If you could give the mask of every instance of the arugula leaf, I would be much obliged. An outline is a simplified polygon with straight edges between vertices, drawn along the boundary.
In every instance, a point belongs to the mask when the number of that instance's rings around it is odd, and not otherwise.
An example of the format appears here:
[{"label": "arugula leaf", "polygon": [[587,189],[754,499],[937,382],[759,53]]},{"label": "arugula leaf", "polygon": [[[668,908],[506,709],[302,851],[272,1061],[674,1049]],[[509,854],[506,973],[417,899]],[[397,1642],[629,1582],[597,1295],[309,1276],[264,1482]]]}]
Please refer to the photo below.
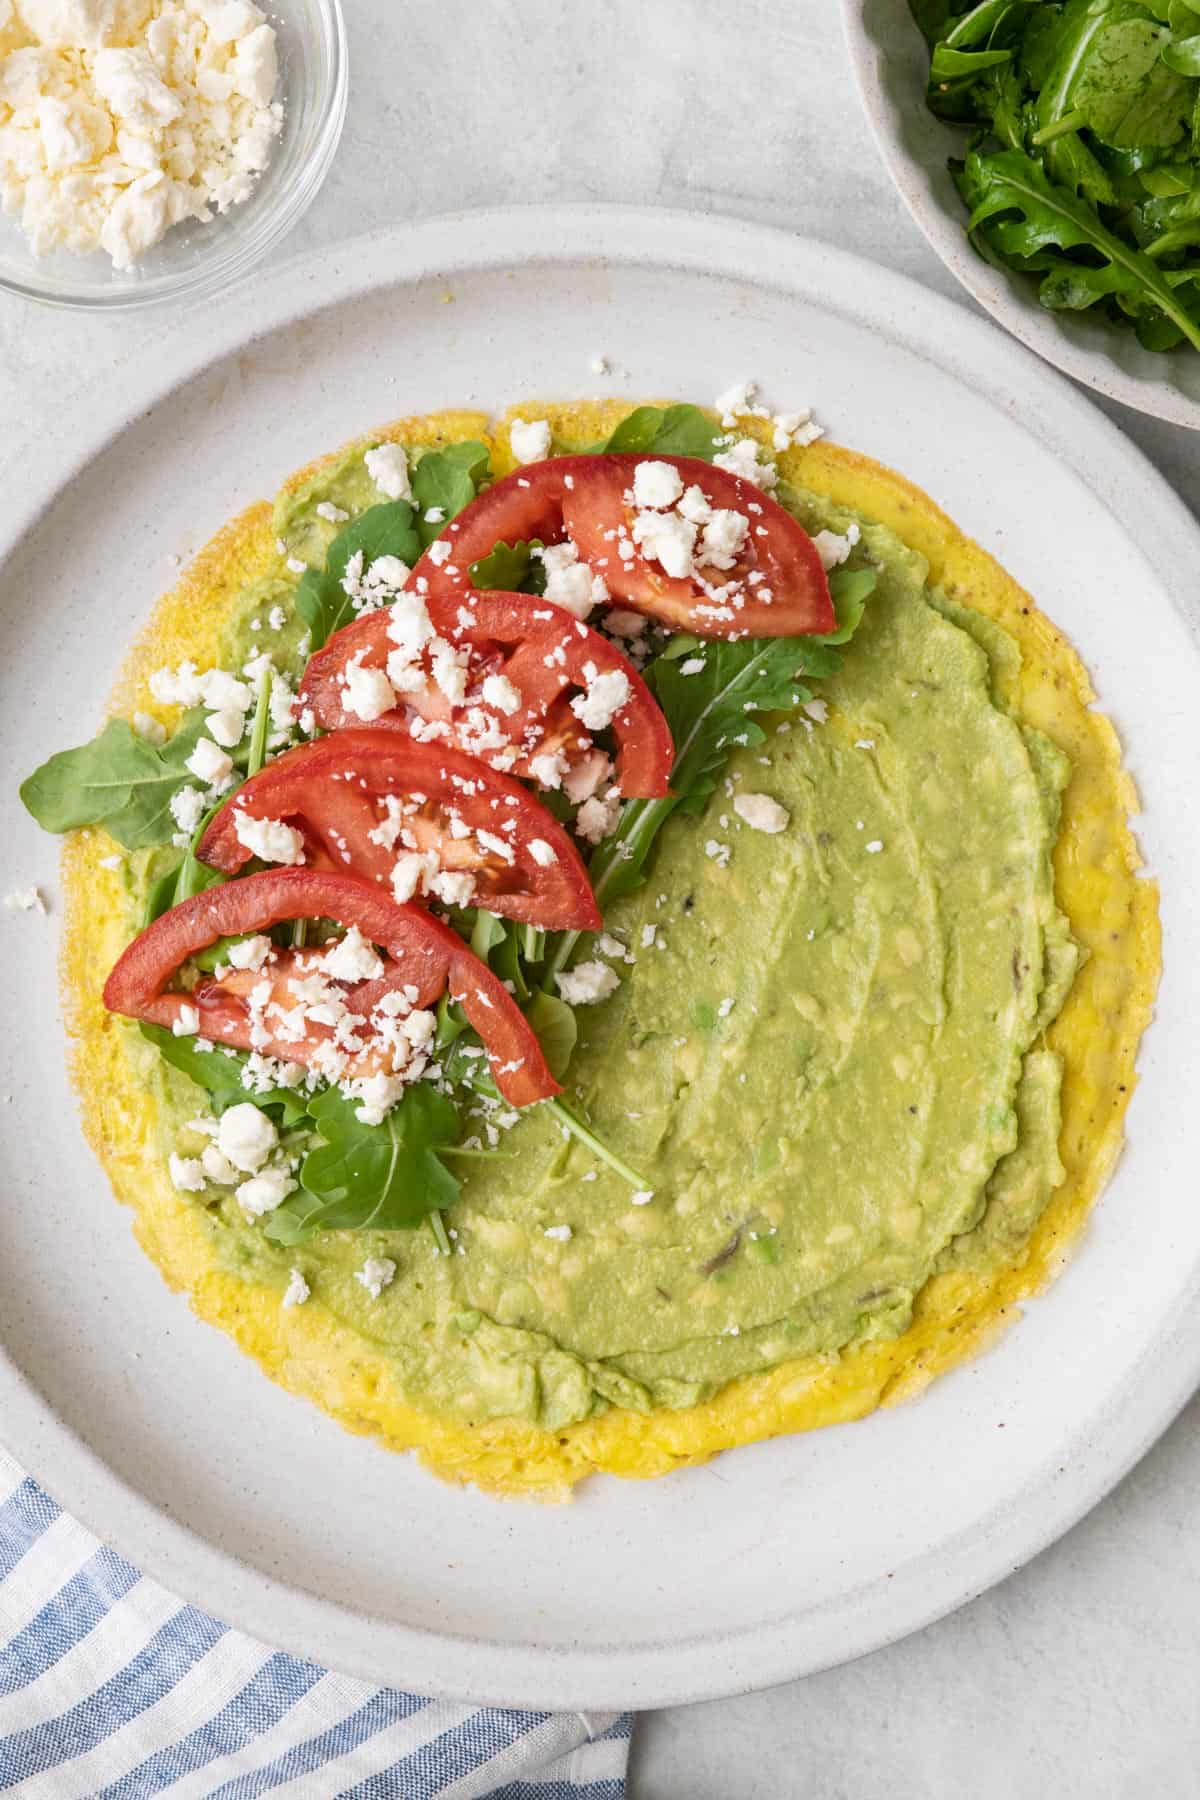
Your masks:
[{"label": "arugula leaf", "polygon": [[[616,830],[597,847],[589,862],[589,875],[598,905],[603,906],[640,886],[649,853],[660,830],[675,811],[698,812],[713,791],[733,747],[762,745],[767,736],[753,715],[757,712],[793,710],[813,697],[806,678],[828,678],[840,664],[839,651],[817,639],[783,638],[703,641],[693,654],[705,663],[703,669],[687,675],[682,671],[692,659],[663,654],[648,665],[643,674],[668,719],[676,749],[669,798],[625,802]],[[548,962],[543,988],[552,993],[557,974],[566,966],[582,934],[570,931],[561,935]]]},{"label": "arugula leaf", "polygon": [[867,603],[878,582],[878,572],[874,568],[866,567],[854,569],[842,567],[832,571],[829,577],[829,586],[837,623],[835,631],[821,636],[817,642],[828,645],[842,645],[852,637],[860,625]]},{"label": "arugula leaf", "polygon": [[471,583],[475,588],[483,590],[525,591],[536,594],[544,593],[546,578],[544,564],[531,553],[542,546],[540,540],[519,540],[515,544],[498,543],[490,553],[470,566]]},{"label": "arugula leaf", "polygon": [[929,108],[941,118],[976,128],[964,161],[949,164],[970,215],[967,228],[976,249],[990,261],[1038,281],[1040,302],[1052,311],[1093,309],[1116,327],[1134,330],[1146,348],[1200,347],[1200,228],[1200,6],[1193,0],[931,0],[908,0],[930,49]]},{"label": "arugula leaf", "polygon": [[28,811],[45,830],[60,833],[88,825],[102,825],[125,849],[138,850],[170,842],[178,829],[170,810],[170,801],[181,788],[197,780],[185,766],[204,728],[204,710],[198,707],[187,714],[172,739],[158,747],[139,736],[124,719],[112,719],[91,743],[54,754],[21,785],[20,796]]},{"label": "arugula leaf", "polygon": [[538,1039],[551,1072],[560,1081],[566,1073],[577,1042],[578,1028],[573,1009],[559,997],[544,991],[534,993],[525,1011],[527,1020]]},{"label": "arugula leaf", "polygon": [[[412,472],[411,487],[417,513],[416,526],[423,547],[427,547],[442,533],[446,524],[474,499],[478,489],[490,474],[490,458],[488,448],[481,443],[470,441],[451,445],[442,450],[430,452],[420,458]],[[426,521],[425,512],[441,509],[441,521]]]},{"label": "arugula leaf", "polygon": [[296,1124],[306,1116],[310,1102],[307,1093],[280,1088],[258,1093],[245,1088],[241,1078],[247,1059],[241,1051],[231,1056],[218,1049],[201,1051],[194,1036],[176,1037],[163,1027],[144,1023],[138,1026],[142,1036],[155,1047],[166,1061],[191,1079],[208,1094],[213,1109],[218,1115],[234,1105],[249,1101],[264,1110],[277,1112],[284,1125]]},{"label": "arugula leaf", "polygon": [[410,567],[417,562],[424,546],[417,528],[414,506],[401,499],[371,507],[343,529],[329,544],[324,571],[308,569],[301,578],[296,593],[296,610],[310,632],[310,649],[317,650],[341,627],[357,616],[352,599],[342,585],[348,564],[358,551],[362,553],[364,568],[384,555],[393,555]]},{"label": "arugula leaf", "polygon": [[[1083,278],[1074,286],[1043,288],[1046,304],[1053,307],[1064,292],[1070,295],[1069,305],[1090,305],[1103,294],[1118,296],[1137,313],[1156,310],[1164,314],[1195,347],[1200,348],[1200,317],[1192,317],[1161,269],[1148,257],[1110,232],[1089,203],[1052,182],[1038,162],[1020,152],[1006,151],[990,155],[970,152],[959,176],[959,189],[971,210],[969,230],[982,233],[1003,260],[1026,259],[1032,268],[1066,274],[1080,269]],[[1086,265],[1053,256],[1055,251],[1089,250],[1103,260],[1103,284],[1092,280]]]},{"label": "arugula leaf", "polygon": [[721,447],[723,436],[720,426],[699,408],[688,404],[679,404],[663,409],[647,406],[637,408],[622,421],[598,449],[602,452],[618,452],[696,457],[711,461]]},{"label": "arugula leaf", "polygon": [[457,1198],[460,1184],[435,1153],[455,1145],[460,1131],[455,1104],[425,1081],[411,1085],[379,1126],[366,1126],[356,1117],[356,1104],[333,1087],[311,1099],[307,1108],[325,1142],[307,1153],[300,1171],[301,1188],[268,1216],[264,1231],[271,1241],[288,1245],[306,1242],[323,1230],[407,1230],[416,1227],[426,1215],[447,1207]]}]

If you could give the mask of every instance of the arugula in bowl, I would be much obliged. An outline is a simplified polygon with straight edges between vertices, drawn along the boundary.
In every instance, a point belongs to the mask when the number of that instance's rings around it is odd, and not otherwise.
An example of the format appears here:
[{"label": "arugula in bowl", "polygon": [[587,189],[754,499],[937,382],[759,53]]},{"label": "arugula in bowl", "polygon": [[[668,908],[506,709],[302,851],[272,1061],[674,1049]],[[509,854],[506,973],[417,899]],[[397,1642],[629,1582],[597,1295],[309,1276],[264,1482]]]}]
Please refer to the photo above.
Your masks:
[{"label": "arugula in bowl", "polygon": [[1200,0],[1054,0],[909,0],[931,51],[927,104],[938,117],[970,131],[964,156],[949,163],[968,213],[965,229],[984,258],[1037,281],[1040,303],[1052,312],[1094,310],[1156,352],[1200,342]]}]

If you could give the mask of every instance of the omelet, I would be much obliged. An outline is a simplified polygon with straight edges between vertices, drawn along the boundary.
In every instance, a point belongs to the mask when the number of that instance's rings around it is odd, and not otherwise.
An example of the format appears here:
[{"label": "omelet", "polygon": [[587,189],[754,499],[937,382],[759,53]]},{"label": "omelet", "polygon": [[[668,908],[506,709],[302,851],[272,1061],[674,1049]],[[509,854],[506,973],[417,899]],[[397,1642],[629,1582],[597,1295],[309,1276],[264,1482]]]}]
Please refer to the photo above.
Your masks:
[{"label": "omelet", "polygon": [[[652,1477],[759,1439],[850,1420],[915,1396],[939,1373],[983,1349],[1061,1269],[1117,1157],[1161,963],[1156,887],[1139,872],[1133,786],[1078,655],[1012,578],[911,483],[867,458],[822,441],[777,457],[782,487],[809,528],[855,525],[889,578],[869,637],[850,647],[826,712],[772,738],[768,756],[737,750],[727,781],[784,796],[799,849],[741,832],[730,861],[704,849],[738,831],[719,791],[704,818],[670,824],[647,888],[613,916],[624,941],[646,945],[615,1001],[590,1016],[571,1075],[590,1110],[673,1196],[672,1206],[638,1208],[532,1117],[510,1134],[520,1148],[472,1173],[451,1216],[467,1254],[436,1267],[414,1233],[371,1242],[402,1266],[378,1311],[351,1278],[365,1251],[350,1233],[322,1244],[306,1305],[280,1308],[287,1258],[249,1231],[228,1230],[169,1181],[165,1160],[190,1100],[130,1026],[104,1012],[102,980],[138,924],[150,859],[106,867],[113,845],[99,829],[73,833],[65,849],[64,1003],[85,1129],[146,1251],[202,1318],[228,1332],[275,1380],[391,1450],[415,1450],[435,1474],[501,1495],[561,1499],[589,1473]],[[221,667],[295,587],[277,536],[304,551],[316,498],[333,491],[351,508],[371,503],[359,447],[312,464],[218,535],[158,606],[111,696],[114,713],[147,710],[150,672],[182,660]],[[992,915],[999,935],[971,981],[979,1016],[938,1022],[938,993],[951,991],[916,835],[960,872],[968,917]],[[900,805],[887,762],[942,735],[962,740],[964,778],[1001,792],[1014,844],[997,846],[942,779]],[[396,422],[363,442],[488,443],[496,475],[511,467],[507,419],[462,412]],[[602,440],[630,406],[523,406],[567,446]],[[979,1111],[933,1124],[928,1045],[978,1091]],[[780,975],[747,953],[739,922],[756,906],[789,947]],[[922,1124],[907,1185],[871,1173],[906,1137],[888,1119],[891,1106]],[[269,647],[295,650],[293,620]],[[924,1172],[931,1144],[944,1154],[935,1179]]]}]

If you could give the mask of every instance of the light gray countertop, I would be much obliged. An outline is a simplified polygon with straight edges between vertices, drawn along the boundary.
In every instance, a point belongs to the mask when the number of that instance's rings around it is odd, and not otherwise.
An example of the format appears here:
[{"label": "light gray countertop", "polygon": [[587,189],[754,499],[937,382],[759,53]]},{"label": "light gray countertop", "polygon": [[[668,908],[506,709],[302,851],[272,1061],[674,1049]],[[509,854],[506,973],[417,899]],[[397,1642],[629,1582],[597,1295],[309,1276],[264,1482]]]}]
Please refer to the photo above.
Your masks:
[{"label": "light gray countertop", "polygon": [[[818,236],[912,275],[933,290],[958,293],[895,199],[858,109],[831,0],[463,0],[425,8],[384,0],[345,0],[351,35],[351,101],[344,141],[326,188],[281,255],[334,243],[374,226],[460,209],[518,202],[620,201],[725,213]],[[1200,1408],[1195,1403],[1117,1492],[1052,1550],[950,1619],[857,1663],[765,1694],[646,1716],[635,1735],[632,1800],[961,1800],[1033,1795],[1062,1800],[1200,1796],[1200,1538],[1193,1525],[1200,1484]],[[11,448],[34,430],[52,430],[67,440],[91,383],[109,381],[148,330],[187,331],[187,314],[125,323],[43,311],[0,296],[0,454],[6,492],[21,477]],[[1200,437],[1109,407],[1110,413],[1200,511]]]}]

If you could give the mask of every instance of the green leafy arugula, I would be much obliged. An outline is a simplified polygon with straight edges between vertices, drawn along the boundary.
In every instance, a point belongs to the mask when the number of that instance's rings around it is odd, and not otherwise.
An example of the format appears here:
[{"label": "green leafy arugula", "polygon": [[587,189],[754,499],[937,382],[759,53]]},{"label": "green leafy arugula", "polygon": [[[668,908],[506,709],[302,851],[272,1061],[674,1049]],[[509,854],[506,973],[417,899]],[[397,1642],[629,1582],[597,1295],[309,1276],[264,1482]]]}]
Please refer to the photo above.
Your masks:
[{"label": "green leafy arugula", "polygon": [[1191,0],[1063,0],[909,0],[930,49],[929,107],[941,118],[973,130],[964,156],[949,163],[968,212],[967,230],[981,255],[1036,282],[1040,302],[1051,311],[1090,311],[1119,329],[1133,330],[1146,348],[1200,347],[1200,8]]},{"label": "green leafy arugula", "polygon": [[[440,451],[427,453],[417,463],[410,478],[413,500],[418,512],[417,529],[423,547],[428,547],[441,533],[447,523],[469,504],[491,472],[488,448],[480,442],[470,441],[452,445]],[[428,511],[441,512],[441,519],[428,520],[425,516]]]},{"label": "green leafy arugula", "polygon": [[308,569],[300,578],[296,596],[296,610],[309,630],[311,650],[319,650],[334,633],[357,616],[353,600],[343,584],[348,564],[357,553],[362,552],[363,568],[384,555],[394,556],[410,567],[418,560],[423,548],[413,505],[404,499],[373,506],[353,520],[329,543],[324,570]]},{"label": "green leafy arugula", "polygon": [[595,448],[600,452],[687,456],[711,460],[717,454],[724,440],[721,428],[701,409],[688,403],[662,409],[646,406],[635,409],[617,426],[604,443]]},{"label": "green leafy arugula", "polygon": [[276,1113],[283,1124],[294,1125],[304,1120],[310,1109],[310,1098],[305,1092],[281,1088],[258,1092],[248,1089],[241,1078],[248,1058],[241,1051],[229,1054],[220,1049],[200,1050],[194,1036],[175,1037],[170,1031],[156,1025],[143,1023],[139,1027],[140,1034],[157,1049],[165,1061],[195,1082],[208,1095],[212,1108],[218,1115],[234,1105],[249,1101],[266,1111]]},{"label": "green leafy arugula", "polygon": [[542,547],[540,540],[520,540],[512,545],[501,542],[485,557],[470,565],[471,584],[477,589],[544,594],[546,577],[543,562],[532,553]]},{"label": "green leafy arugula", "polygon": [[324,1141],[308,1152],[300,1169],[300,1188],[268,1216],[264,1229],[268,1239],[287,1246],[306,1242],[323,1230],[410,1230],[457,1199],[460,1184],[437,1153],[458,1143],[459,1123],[455,1104],[426,1081],[410,1086],[379,1126],[366,1126],[356,1117],[356,1104],[333,1087],[313,1097],[307,1109]]},{"label": "green leafy arugula", "polygon": [[[351,521],[330,541],[323,570],[309,569],[301,576],[296,595],[296,609],[309,630],[311,650],[321,648],[332,634],[357,616],[354,603],[343,583],[350,560],[361,552],[363,568],[387,554],[411,567],[458,513],[473,499],[490,472],[489,453],[485,445],[472,441],[425,453],[415,465],[411,479],[413,500],[395,500],[371,507]],[[432,521],[425,516],[430,510],[441,515]]]},{"label": "green leafy arugula", "polygon": [[85,826],[102,825],[117,842],[132,851],[169,843],[178,829],[169,806],[179,789],[196,781],[185,765],[204,729],[204,711],[198,707],[187,714],[171,740],[159,747],[138,735],[125,719],[112,719],[92,742],[54,755],[22,783],[19,797],[36,821],[47,831],[61,833]]},{"label": "green leafy arugula", "polygon": [[[643,673],[667,718],[676,747],[668,798],[625,802],[616,830],[596,848],[588,866],[593,889],[601,908],[639,886],[644,879],[650,851],[660,831],[674,812],[699,812],[715,788],[733,748],[760,746],[767,737],[755,714],[792,712],[814,697],[808,681],[828,678],[840,664],[836,644],[845,642],[856,628],[877,578],[873,568],[839,571],[838,629],[827,638],[700,640],[678,635]],[[548,961],[543,984],[548,991],[569,960],[582,934],[561,934]]]}]

